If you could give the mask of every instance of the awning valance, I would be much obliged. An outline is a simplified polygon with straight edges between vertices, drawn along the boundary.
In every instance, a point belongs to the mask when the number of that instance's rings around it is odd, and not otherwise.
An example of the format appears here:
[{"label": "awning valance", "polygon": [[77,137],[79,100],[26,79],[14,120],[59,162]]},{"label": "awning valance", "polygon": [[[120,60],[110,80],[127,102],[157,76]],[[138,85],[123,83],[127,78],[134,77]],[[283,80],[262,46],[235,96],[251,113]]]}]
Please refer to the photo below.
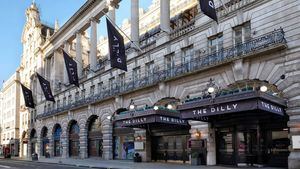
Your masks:
[{"label": "awning valance", "polygon": [[283,110],[286,106],[286,102],[282,99],[268,94],[256,91],[246,91],[248,92],[243,92],[229,95],[221,96],[212,99],[212,98],[198,100],[196,101],[188,102],[178,106],[178,110],[179,110],[181,114],[181,118],[187,120],[192,120],[209,121],[210,118],[214,116],[219,115],[231,113],[235,113],[254,110],[261,110],[261,111],[283,116],[285,111]]},{"label": "awning valance", "polygon": [[147,110],[137,111],[129,111],[124,114],[117,115],[114,120],[114,123],[115,127],[127,127],[140,128],[144,128],[150,125],[152,126],[154,125],[158,126],[163,125],[179,125],[186,126],[188,125],[187,121],[180,118],[180,113],[173,110],[161,109],[157,110],[151,109],[145,109]]}]

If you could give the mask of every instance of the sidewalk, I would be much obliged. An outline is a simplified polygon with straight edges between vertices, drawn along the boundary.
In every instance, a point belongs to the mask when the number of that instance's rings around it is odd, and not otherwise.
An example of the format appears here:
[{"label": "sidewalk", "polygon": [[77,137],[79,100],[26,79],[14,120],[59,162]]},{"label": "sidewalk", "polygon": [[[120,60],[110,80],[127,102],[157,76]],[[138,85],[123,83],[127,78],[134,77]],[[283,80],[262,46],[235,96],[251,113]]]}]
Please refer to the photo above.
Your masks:
[{"label": "sidewalk", "polygon": [[[69,159],[53,158],[40,158],[39,160],[34,162],[60,164],[76,166],[81,167],[97,168],[106,169],[201,169],[199,168],[208,169],[237,169],[237,167],[233,167],[213,166],[192,166],[189,164],[185,164],[163,163],[154,162],[144,163],[134,163],[130,161],[116,160],[107,160],[85,159],[75,159],[67,158]],[[27,159],[17,158],[13,157],[12,160],[18,160],[31,161],[31,159]],[[266,167],[262,169],[278,169],[280,168],[276,168]],[[254,167],[242,167],[240,168],[255,169],[255,167]]]}]

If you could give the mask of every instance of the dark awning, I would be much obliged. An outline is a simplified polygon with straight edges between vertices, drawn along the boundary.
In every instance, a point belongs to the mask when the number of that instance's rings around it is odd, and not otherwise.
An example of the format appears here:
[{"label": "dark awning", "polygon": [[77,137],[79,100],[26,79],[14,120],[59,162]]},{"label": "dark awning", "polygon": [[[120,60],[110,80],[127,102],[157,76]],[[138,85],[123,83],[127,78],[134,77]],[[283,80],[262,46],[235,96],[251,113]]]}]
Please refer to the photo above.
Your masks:
[{"label": "dark awning", "polygon": [[177,110],[179,110],[181,114],[181,118],[187,120],[189,119],[192,120],[208,121],[213,116],[231,113],[235,113],[254,110],[259,110],[270,113],[283,116],[284,114],[284,108],[286,107],[286,103],[283,99],[264,93],[256,91],[249,91],[243,92],[222,96],[217,97],[213,99],[209,98],[185,103],[181,105],[179,105]]},{"label": "dark awning", "polygon": [[188,124],[186,120],[184,120],[180,119],[180,113],[173,110],[161,109],[157,110],[151,109],[147,109],[145,110],[133,111],[129,111],[123,114],[117,115],[114,120],[115,127],[126,127],[141,128],[145,128],[151,126],[158,126],[173,125],[188,126]]}]

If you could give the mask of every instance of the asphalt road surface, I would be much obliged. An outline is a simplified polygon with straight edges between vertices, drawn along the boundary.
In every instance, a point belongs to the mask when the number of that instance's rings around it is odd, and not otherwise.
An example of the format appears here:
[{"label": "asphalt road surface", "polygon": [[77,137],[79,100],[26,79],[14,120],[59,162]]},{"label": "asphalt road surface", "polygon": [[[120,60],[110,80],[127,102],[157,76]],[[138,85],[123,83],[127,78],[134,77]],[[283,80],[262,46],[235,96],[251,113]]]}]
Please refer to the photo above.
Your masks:
[{"label": "asphalt road surface", "polygon": [[5,159],[0,159],[0,169],[88,169],[84,167],[69,166],[67,165],[52,164],[44,163],[30,162],[24,161],[20,161]]}]

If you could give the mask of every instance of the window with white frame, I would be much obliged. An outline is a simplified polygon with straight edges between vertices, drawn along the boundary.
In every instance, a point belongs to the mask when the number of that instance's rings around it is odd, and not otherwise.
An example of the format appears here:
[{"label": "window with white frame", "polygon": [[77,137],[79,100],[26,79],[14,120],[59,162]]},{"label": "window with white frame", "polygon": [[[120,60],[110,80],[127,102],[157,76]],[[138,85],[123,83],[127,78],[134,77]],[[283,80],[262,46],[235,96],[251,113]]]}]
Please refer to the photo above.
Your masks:
[{"label": "window with white frame", "polygon": [[221,32],[220,34],[213,36],[209,38],[208,39],[208,50],[209,54],[212,54],[223,49],[223,35]]},{"label": "window with white frame", "polygon": [[113,90],[115,85],[115,77],[113,77],[109,79],[109,84],[110,90]]},{"label": "window with white frame", "polygon": [[175,66],[175,58],[174,53],[167,55],[164,57],[165,69],[169,72],[171,72],[173,67]]},{"label": "window with white frame", "polygon": [[132,77],[134,82],[140,79],[141,74],[141,70],[140,67],[137,67],[133,69],[133,72]]},{"label": "window with white frame", "polygon": [[243,24],[235,27],[233,28],[234,32],[233,37],[234,35],[234,43],[235,45],[243,43],[251,39],[251,27],[250,22],[247,22]]},{"label": "window with white frame", "polygon": [[95,92],[95,85],[91,85],[93,86],[90,86],[90,96],[93,96]]},{"label": "window with white frame", "polygon": [[119,74],[119,84],[122,89],[125,85],[125,73],[121,73],[123,74]]},{"label": "window with white frame", "polygon": [[181,62],[184,66],[187,72],[188,71],[191,69],[191,61],[193,58],[193,53],[194,55],[193,48],[194,47],[187,47],[183,49],[182,52]]}]

